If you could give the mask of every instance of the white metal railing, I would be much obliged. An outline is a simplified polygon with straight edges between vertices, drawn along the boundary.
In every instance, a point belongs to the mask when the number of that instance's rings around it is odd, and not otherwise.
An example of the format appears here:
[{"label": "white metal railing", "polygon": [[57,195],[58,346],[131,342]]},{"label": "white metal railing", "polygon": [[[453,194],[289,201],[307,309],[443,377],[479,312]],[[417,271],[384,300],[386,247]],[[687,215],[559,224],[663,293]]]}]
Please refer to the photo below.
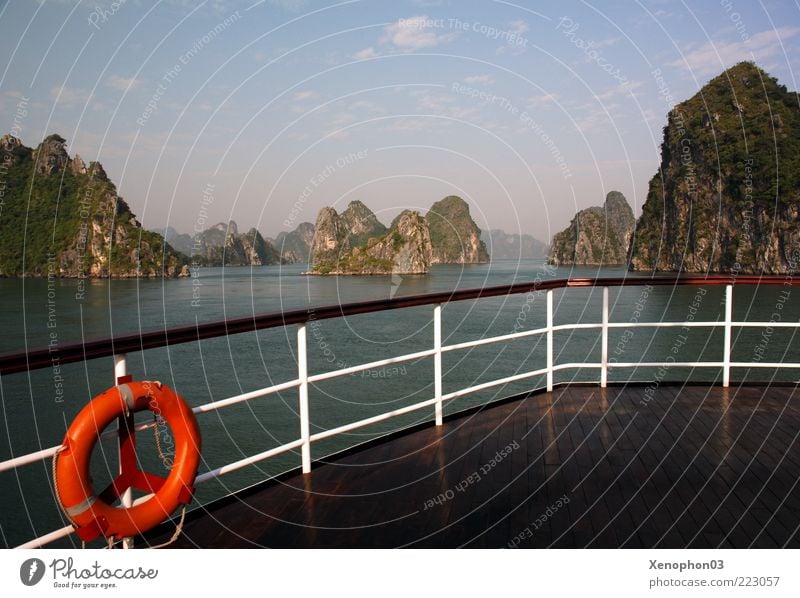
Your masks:
[{"label": "white metal railing", "polygon": [[[609,368],[682,367],[723,369],[723,387],[730,385],[730,368],[800,368],[800,363],[750,362],[731,362],[732,327],[769,327],[800,328],[800,322],[733,322],[732,317],[733,287],[726,284],[724,321],[658,322],[609,322],[609,286],[602,287],[603,296],[601,322],[554,325],[553,290],[546,290],[546,327],[442,346],[442,303],[435,304],[433,310],[433,348],[314,375],[309,375],[306,323],[297,324],[298,373],[296,379],[194,407],[194,414],[208,413],[236,404],[298,387],[299,402],[300,438],[251,456],[200,474],[195,479],[200,484],[291,450],[300,449],[302,473],[311,472],[311,443],[428,407],[434,407],[435,425],[442,425],[443,403],[476,392],[546,374],[546,391],[552,391],[554,372],[572,369],[600,369],[600,387],[607,387]],[[308,389],[311,384],[370,369],[429,357],[434,357],[434,397],[411,405],[320,432],[311,435]],[[652,362],[616,362],[608,364],[608,331],[615,328],[663,328],[676,326],[697,327],[724,327],[723,361],[685,362],[670,361]],[[546,367],[475,385],[448,393],[443,393],[442,376],[442,354],[448,352],[546,334]],[[554,364],[554,335],[557,331],[601,329],[601,362]],[[56,446],[0,462],[1,472],[51,458],[60,447]],[[19,548],[39,547],[69,535],[73,530],[72,526],[66,526],[22,544]],[[115,380],[125,375],[125,354],[115,357]],[[147,500],[148,495],[132,501],[130,490],[123,495],[122,504],[128,506]],[[135,425],[136,432],[152,427],[154,422]],[[114,437],[117,430],[102,433],[101,438]],[[127,547],[132,544],[127,540],[123,543]]]}]

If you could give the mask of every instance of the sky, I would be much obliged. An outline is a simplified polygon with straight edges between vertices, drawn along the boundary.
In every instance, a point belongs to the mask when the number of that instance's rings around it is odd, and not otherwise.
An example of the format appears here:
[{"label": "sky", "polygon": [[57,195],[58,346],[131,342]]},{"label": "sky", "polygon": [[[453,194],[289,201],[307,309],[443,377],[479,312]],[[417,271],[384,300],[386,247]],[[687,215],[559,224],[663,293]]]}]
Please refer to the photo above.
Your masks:
[{"label": "sky", "polygon": [[54,132],[67,139],[69,152],[101,163],[143,225],[151,229],[169,226],[187,234],[232,218],[242,230],[255,226],[268,237],[315,219],[319,208],[331,205],[341,212],[352,199],[363,200],[386,224],[403,209],[425,210],[447,194],[465,198],[479,227],[531,234],[546,241],[567,225],[577,210],[602,203],[609,190],[623,191],[638,216],[659,163],[662,131],[671,106],[694,95],[709,79],[742,60],[753,60],[790,89],[796,91],[800,64],[800,9],[795,2],[705,1],[557,2],[324,0],[210,1],[0,0],[0,104],[4,131],[14,131],[28,147]]}]

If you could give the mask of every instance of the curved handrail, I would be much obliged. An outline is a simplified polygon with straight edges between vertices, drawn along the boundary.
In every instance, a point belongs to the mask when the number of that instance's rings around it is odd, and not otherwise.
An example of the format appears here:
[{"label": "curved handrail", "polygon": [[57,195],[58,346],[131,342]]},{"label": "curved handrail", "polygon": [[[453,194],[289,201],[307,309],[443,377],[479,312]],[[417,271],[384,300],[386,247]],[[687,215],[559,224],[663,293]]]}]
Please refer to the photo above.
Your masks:
[{"label": "curved handrail", "polygon": [[320,320],[406,308],[572,287],[668,285],[715,286],[743,284],[748,285],[800,285],[800,278],[789,276],[729,275],[685,276],[641,276],[619,277],[569,278],[517,283],[506,285],[422,294],[403,297],[325,306],[243,317],[118,336],[61,345],[56,349],[42,348],[0,355],[0,375],[52,367],[54,357],[58,357],[60,365],[224,336]]}]

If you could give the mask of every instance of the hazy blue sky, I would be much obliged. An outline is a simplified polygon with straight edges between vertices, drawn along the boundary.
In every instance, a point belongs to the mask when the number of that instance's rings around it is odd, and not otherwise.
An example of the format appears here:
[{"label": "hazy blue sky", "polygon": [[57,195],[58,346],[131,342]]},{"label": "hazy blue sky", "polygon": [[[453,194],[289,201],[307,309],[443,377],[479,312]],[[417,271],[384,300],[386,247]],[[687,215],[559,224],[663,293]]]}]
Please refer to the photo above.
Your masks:
[{"label": "hazy blue sky", "polygon": [[0,11],[1,99],[4,130],[17,126],[24,143],[35,146],[46,134],[58,132],[69,141],[70,152],[102,163],[140,220],[149,228],[171,225],[183,232],[229,219],[272,236],[303,221],[314,221],[318,208],[363,199],[386,223],[403,208],[425,208],[448,193],[468,199],[478,226],[531,233],[545,240],[567,224],[577,209],[600,204],[608,190],[622,190],[638,214],[659,161],[660,133],[671,105],[694,94],[707,80],[739,61],[751,58],[791,89],[797,89],[796,70],[800,63],[800,11],[796,3],[731,0],[692,2],[649,2],[352,1],[335,3],[297,0],[188,2],[182,0],[103,2],[13,0]]}]

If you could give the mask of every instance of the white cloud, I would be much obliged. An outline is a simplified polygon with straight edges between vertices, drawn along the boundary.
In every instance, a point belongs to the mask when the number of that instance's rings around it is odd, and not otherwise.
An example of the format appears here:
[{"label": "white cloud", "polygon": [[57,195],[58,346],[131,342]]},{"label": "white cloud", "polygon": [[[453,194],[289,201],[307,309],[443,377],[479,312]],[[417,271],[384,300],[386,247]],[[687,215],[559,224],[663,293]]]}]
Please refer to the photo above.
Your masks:
[{"label": "white cloud", "polygon": [[448,42],[454,38],[454,33],[437,34],[435,30],[437,21],[425,15],[419,15],[399,20],[386,27],[384,35],[380,40],[382,44],[390,44],[401,50],[410,52],[420,49],[434,47],[440,44]]},{"label": "white cloud", "polygon": [[84,104],[88,101],[90,95],[88,91],[80,88],[75,88],[63,86],[61,87],[55,87],[51,88],[50,93],[51,99],[61,105],[70,106]]},{"label": "white cloud", "polygon": [[357,59],[362,60],[373,58],[378,55],[374,48],[370,46],[359,51],[352,56]]},{"label": "white cloud", "polygon": [[748,40],[732,42],[706,42],[668,65],[679,68],[688,68],[696,75],[717,74],[720,70],[728,68],[741,61],[750,60],[761,62],[781,52],[780,41],[796,36],[800,31],[800,27],[792,27],[786,26],[753,34]]},{"label": "white cloud", "polygon": [[490,85],[494,83],[494,79],[490,76],[486,74],[479,75],[474,75],[468,76],[463,79],[465,83],[472,84],[481,84]]},{"label": "white cloud", "polygon": [[529,29],[529,25],[524,20],[518,19],[520,20],[514,20],[509,23],[509,31],[512,33],[521,34],[527,32]]},{"label": "white cloud", "polygon": [[294,94],[294,100],[299,101],[305,100],[314,97],[315,93],[309,90],[305,90],[303,91],[299,91]]},{"label": "white cloud", "polygon": [[542,95],[532,96],[528,101],[528,107],[532,109],[543,109],[557,102],[560,96],[556,93],[547,93]]},{"label": "white cloud", "polygon": [[606,100],[618,96],[630,97],[632,95],[634,96],[639,95],[633,92],[644,84],[640,81],[626,81],[623,83],[610,88],[604,92],[595,95],[598,100]]},{"label": "white cloud", "polygon": [[418,96],[417,103],[418,109],[424,111],[431,111],[440,112],[456,101],[453,97],[435,93],[426,92],[422,94],[413,94]]},{"label": "white cloud", "polygon": [[115,75],[111,75],[105,82],[107,86],[123,92],[138,86],[140,82],[134,77],[126,78]]}]

